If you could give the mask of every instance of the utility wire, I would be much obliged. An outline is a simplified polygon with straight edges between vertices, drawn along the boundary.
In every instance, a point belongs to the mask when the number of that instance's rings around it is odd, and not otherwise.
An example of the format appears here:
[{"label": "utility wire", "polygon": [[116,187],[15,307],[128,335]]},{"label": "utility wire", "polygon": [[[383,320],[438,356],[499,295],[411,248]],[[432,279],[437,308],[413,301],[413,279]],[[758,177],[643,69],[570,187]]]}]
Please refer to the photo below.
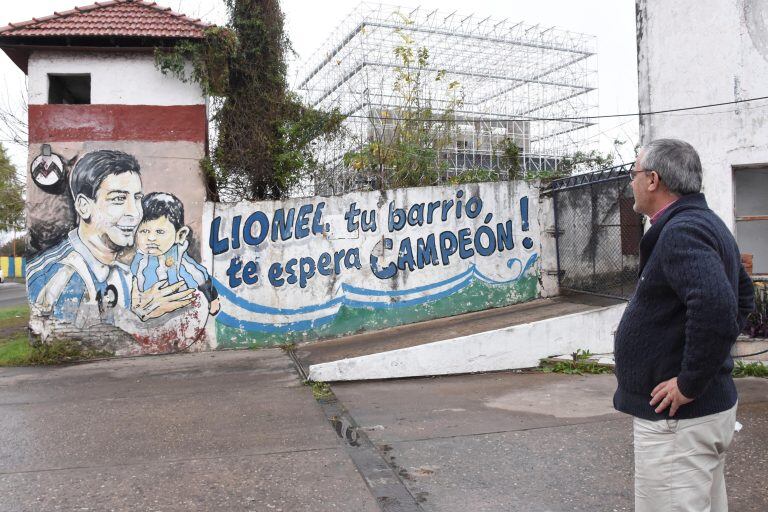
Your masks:
[{"label": "utility wire", "polygon": [[736,354],[731,357],[737,358],[741,358],[754,356],[763,354],[768,352],[768,349],[749,354]]},{"label": "utility wire", "polygon": [[[421,121],[444,122],[448,121],[459,122],[518,121],[522,120],[539,121],[581,121],[589,119],[618,118],[622,117],[647,116],[677,112],[696,110],[714,107],[738,104],[768,99],[768,96],[762,96],[731,101],[701,105],[660,110],[656,111],[599,115],[593,116],[588,115],[575,117],[541,117],[521,116],[505,118],[497,117],[465,118],[455,119],[456,120],[442,118],[430,119],[409,119],[400,117],[386,116],[381,118],[387,120],[398,120],[402,121],[406,120]],[[373,116],[367,115],[351,114],[344,117],[351,118],[371,119]]]}]

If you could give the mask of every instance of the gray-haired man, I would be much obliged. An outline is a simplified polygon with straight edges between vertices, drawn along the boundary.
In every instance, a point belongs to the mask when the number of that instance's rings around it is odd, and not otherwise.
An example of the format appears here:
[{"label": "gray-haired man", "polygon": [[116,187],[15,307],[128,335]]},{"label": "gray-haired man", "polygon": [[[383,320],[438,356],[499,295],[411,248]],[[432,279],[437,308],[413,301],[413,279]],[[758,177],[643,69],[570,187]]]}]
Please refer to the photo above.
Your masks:
[{"label": "gray-haired man", "polygon": [[652,225],[642,238],[640,250],[640,281],[616,332],[615,351],[618,388],[613,399],[616,409],[634,416],[635,486],[635,511],[726,511],[727,505],[724,477],[725,453],[733,437],[737,396],[731,373],[734,365],[729,352],[754,305],[752,282],[741,264],[739,250],[733,236],[719,217],[708,206],[701,190],[702,172],[699,156],[691,145],[675,139],[660,139],[649,143],[640,152],[631,176],[636,211],[649,217]]}]

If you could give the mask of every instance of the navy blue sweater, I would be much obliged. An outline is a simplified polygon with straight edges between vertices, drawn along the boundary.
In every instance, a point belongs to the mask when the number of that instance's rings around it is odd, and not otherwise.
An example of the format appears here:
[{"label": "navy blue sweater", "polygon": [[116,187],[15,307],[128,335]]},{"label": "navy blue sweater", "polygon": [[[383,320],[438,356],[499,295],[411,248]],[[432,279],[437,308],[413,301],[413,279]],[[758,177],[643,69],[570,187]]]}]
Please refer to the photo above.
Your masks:
[{"label": "navy blue sweater", "polygon": [[653,388],[662,381],[677,377],[679,390],[694,401],[681,407],[675,415],[676,419],[694,418],[727,410],[736,403],[737,395],[731,374],[733,367],[731,349],[750,312],[754,309],[754,295],[752,283],[741,263],[739,250],[733,236],[719,217],[708,207],[703,194],[690,194],[682,197],[667,209],[642,238],[640,246],[640,278],[634,294],[626,308],[615,336],[615,366],[618,388],[614,396],[614,406],[618,410],[640,418],[655,420],[667,418],[669,409],[658,415],[649,404]]}]

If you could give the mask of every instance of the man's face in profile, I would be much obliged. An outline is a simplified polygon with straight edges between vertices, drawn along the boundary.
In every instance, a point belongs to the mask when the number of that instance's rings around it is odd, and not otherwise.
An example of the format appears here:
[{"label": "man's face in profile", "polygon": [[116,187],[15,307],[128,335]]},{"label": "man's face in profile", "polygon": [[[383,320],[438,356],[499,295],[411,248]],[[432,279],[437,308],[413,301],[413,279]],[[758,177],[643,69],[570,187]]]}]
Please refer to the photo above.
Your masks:
[{"label": "man's face in profile", "polygon": [[91,206],[89,223],[101,233],[101,239],[118,247],[125,247],[133,245],[137,227],[142,217],[142,184],[139,174],[131,172],[125,172],[120,174],[107,176],[96,191],[95,198]]}]

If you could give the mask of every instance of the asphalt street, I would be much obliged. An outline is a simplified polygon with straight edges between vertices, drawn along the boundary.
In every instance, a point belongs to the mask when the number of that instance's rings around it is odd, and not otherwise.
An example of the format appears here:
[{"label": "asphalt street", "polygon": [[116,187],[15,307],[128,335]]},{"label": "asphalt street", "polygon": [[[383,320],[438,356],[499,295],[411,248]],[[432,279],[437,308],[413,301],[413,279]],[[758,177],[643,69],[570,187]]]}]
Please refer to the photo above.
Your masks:
[{"label": "asphalt street", "polygon": [[26,304],[27,301],[26,296],[26,289],[23,283],[10,282],[6,282],[0,283],[0,309],[15,306]]},{"label": "asphalt street", "polygon": [[[121,359],[50,368],[0,368],[0,511],[75,510],[353,512],[379,511],[632,511],[632,450],[631,419],[614,411],[610,402],[616,379],[611,375],[571,375],[508,372],[399,380],[331,384],[333,396],[315,399],[312,386],[304,386],[289,355],[277,348]],[[768,380],[751,378],[737,380],[740,397],[738,420],[745,426],[736,436],[728,456],[727,479],[731,512],[768,510],[768,444]]]}]

